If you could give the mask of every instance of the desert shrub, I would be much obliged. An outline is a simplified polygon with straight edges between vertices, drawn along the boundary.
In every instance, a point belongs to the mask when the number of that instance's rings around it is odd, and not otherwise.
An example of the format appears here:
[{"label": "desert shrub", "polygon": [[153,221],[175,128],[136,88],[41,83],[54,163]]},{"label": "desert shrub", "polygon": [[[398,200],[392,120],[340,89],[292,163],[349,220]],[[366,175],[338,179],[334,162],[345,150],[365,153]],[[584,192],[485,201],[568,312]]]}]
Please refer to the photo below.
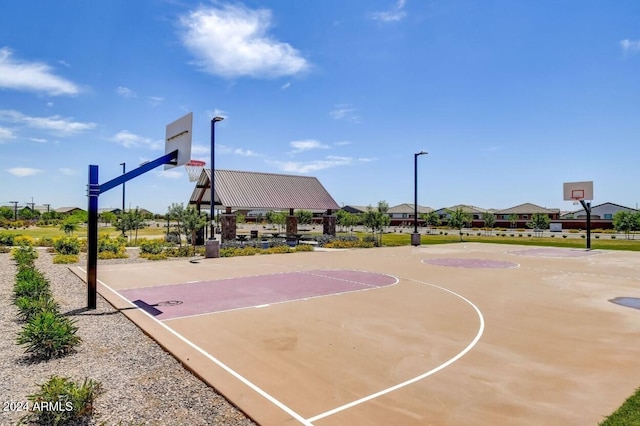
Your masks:
[{"label": "desert shrub", "polygon": [[191,247],[187,246],[183,246],[181,247],[172,247],[165,249],[164,253],[166,256],[175,257],[187,257],[191,256],[193,251]]},{"label": "desert shrub", "polygon": [[611,235],[611,239],[616,239],[616,235]]},{"label": "desert shrub", "polygon": [[530,237],[531,237],[532,234],[528,233],[527,236]]},{"label": "desert shrub", "polygon": [[32,265],[36,258],[38,258],[38,253],[33,247],[29,246],[19,246],[13,248],[11,252],[14,259],[18,265]]},{"label": "desert shrub", "polygon": [[304,252],[313,251],[314,249],[312,245],[308,244],[300,244],[295,248],[296,252]]},{"label": "desert shrub", "polygon": [[64,237],[63,238],[57,239],[54,243],[54,247],[57,253],[64,255],[78,255],[80,252],[80,243],[77,237]]},{"label": "desert shrub", "polygon": [[16,299],[15,304],[19,311],[18,316],[21,321],[28,321],[37,314],[47,311],[59,313],[59,305],[48,293],[37,298],[33,298],[22,296]]},{"label": "desert shrub", "polygon": [[165,235],[165,241],[169,243],[171,243],[180,244],[181,240],[181,236],[178,232],[172,231]]},{"label": "desert shrub", "polygon": [[12,234],[4,233],[0,233],[0,245],[5,246],[13,246],[14,244],[14,240],[15,236]]},{"label": "desert shrub", "polygon": [[374,247],[374,242],[354,241],[345,241],[335,240],[328,243],[324,247],[331,248],[369,248]]},{"label": "desert shrub", "polygon": [[66,254],[58,254],[53,257],[53,263],[56,264],[69,264],[78,263],[79,261],[79,257],[78,255],[70,254],[64,255]]},{"label": "desert shrub", "polygon": [[82,341],[76,334],[78,329],[72,320],[55,312],[49,311],[45,311],[36,314],[26,323],[18,336],[17,343],[26,347],[25,352],[30,353],[34,358],[47,360],[56,357],[60,357],[66,355],[74,350],[74,348]]},{"label": "desert shrub", "polygon": [[584,239],[587,237],[585,235],[581,235],[581,238]]},{"label": "desert shrub", "polygon": [[42,237],[38,239],[38,246],[43,247],[54,247],[55,240],[50,237]]},{"label": "desert shrub", "polygon": [[567,238],[567,235],[565,234],[562,235],[563,238]]},{"label": "desert shrub", "polygon": [[168,259],[167,254],[163,253],[154,254],[150,253],[142,253],[141,252],[140,257],[150,260],[154,261],[159,260],[164,260]]},{"label": "desert shrub", "polygon": [[34,268],[26,267],[21,267],[16,275],[14,287],[14,301],[21,297],[26,297],[36,299],[42,296],[50,295],[50,284],[42,274]]},{"label": "desert shrub", "polygon": [[15,246],[34,247],[35,245],[35,241],[33,237],[29,236],[16,236],[14,239],[14,244]]},{"label": "desert shrub", "polygon": [[107,235],[101,235],[98,239],[98,259],[108,259],[127,258],[128,256],[126,253],[126,239],[122,237],[111,238]]},{"label": "desert shrub", "polygon": [[6,246],[1,246],[0,244],[0,253],[9,253],[11,250],[11,248]]},{"label": "desert shrub", "polygon": [[324,234],[322,235],[314,236],[314,240],[317,242],[319,247],[323,247],[328,243],[334,240],[336,238],[330,235]]},{"label": "desert shrub", "polygon": [[150,254],[157,255],[162,253],[164,249],[165,245],[159,240],[142,240],[139,245],[141,253],[146,254]]},{"label": "desert shrub", "polygon": [[30,406],[35,408],[21,420],[24,422],[44,425],[59,426],[71,424],[88,424],[88,418],[93,414],[93,404],[95,400],[102,392],[101,383],[92,379],[85,379],[83,383],[79,384],[66,377],[51,376],[48,381],[40,385],[39,391],[27,397],[30,402]]},{"label": "desert shrub", "polygon": [[[220,249],[220,257],[249,256],[254,255],[260,252],[260,250],[252,247],[246,247],[244,248],[228,248]],[[274,248],[270,248],[269,251]]]},{"label": "desert shrub", "polygon": [[271,247],[267,249],[264,250],[265,253],[270,254],[276,254],[291,253],[295,251],[295,249],[286,245],[285,246],[281,246]]},{"label": "desert shrub", "polygon": [[[376,241],[375,237],[372,235],[365,235],[362,240],[363,243],[370,243],[375,245]],[[441,233],[442,235],[442,232]]]},{"label": "desert shrub", "polygon": [[600,238],[600,235],[595,235],[595,238],[598,239]]}]

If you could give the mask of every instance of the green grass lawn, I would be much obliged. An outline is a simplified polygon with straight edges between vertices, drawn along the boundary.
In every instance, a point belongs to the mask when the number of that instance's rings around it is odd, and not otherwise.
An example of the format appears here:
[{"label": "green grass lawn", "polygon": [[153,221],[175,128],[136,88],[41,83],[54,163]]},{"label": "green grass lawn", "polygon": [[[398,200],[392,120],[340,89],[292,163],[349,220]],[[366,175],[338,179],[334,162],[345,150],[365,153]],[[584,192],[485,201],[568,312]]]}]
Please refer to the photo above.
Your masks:
[{"label": "green grass lawn", "polygon": [[[65,236],[64,232],[59,229],[59,226],[44,226],[42,227],[32,227],[24,229],[12,229],[8,230],[4,229],[0,229],[0,233],[16,235],[29,236],[36,239],[43,238],[55,238]],[[163,226],[158,227],[154,225],[152,226],[143,228],[138,231],[138,238],[159,237],[165,235],[166,232]],[[98,233],[101,234],[107,233],[110,237],[117,237],[122,233],[111,226],[101,226],[98,227]],[[80,238],[87,238],[87,229],[86,224],[80,227],[71,235]],[[135,233],[131,232],[132,237]]]}]

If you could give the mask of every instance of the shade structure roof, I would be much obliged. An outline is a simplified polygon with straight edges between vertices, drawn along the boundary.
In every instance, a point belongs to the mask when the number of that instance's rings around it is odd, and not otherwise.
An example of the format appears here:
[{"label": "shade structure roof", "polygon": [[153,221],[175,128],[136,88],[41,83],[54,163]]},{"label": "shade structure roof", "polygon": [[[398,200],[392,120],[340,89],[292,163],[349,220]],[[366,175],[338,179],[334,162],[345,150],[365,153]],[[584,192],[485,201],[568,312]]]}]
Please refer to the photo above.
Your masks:
[{"label": "shade structure roof", "polygon": [[[307,176],[290,175],[256,172],[225,170],[216,169],[214,175],[215,205],[238,209],[296,209],[319,210],[339,210],[339,206],[316,177]],[[189,205],[210,205],[210,169],[203,169],[189,201]]]}]

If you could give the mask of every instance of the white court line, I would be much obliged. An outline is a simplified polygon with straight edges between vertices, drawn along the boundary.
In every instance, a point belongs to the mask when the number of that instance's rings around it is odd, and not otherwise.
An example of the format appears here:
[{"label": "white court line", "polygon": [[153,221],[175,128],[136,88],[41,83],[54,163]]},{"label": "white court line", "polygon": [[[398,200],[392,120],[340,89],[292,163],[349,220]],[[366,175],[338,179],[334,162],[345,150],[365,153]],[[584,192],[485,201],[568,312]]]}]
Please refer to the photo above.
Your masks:
[{"label": "white court line", "polygon": [[[291,416],[305,426],[313,426],[312,423],[306,420],[300,415],[256,385],[210,354],[154,317],[144,310],[139,310],[170,333],[203,355],[237,379]],[[133,307],[138,307],[102,281],[97,280],[99,283]],[[79,269],[86,273],[80,266]]]},{"label": "white court line", "polygon": [[411,379],[349,403],[307,419],[306,420],[311,423],[371,400],[407,386],[423,379],[449,366],[458,360],[472,349],[480,339],[484,331],[485,325],[483,315],[477,306],[463,296],[445,288],[417,280],[405,278],[405,279],[437,288],[445,291],[461,299],[470,305],[476,312],[480,321],[480,326],[478,332],[469,345],[454,357],[437,367]]},{"label": "white court line", "polygon": [[[169,332],[203,355],[259,394],[290,415],[297,421],[306,426],[313,426],[313,422],[330,416],[397,390],[424,379],[449,366],[460,359],[474,347],[483,335],[485,325],[484,318],[479,308],[469,300],[463,296],[451,290],[439,286],[415,279],[405,278],[407,280],[430,286],[447,292],[461,299],[471,306],[476,312],[479,318],[480,324],[478,332],[473,340],[458,354],[444,363],[418,376],[375,393],[306,419],[260,388],[222,362],[169,327],[164,322],[160,321],[142,309],[141,311],[146,315],[164,328]],[[132,306],[138,307],[103,282],[98,280],[105,287]],[[86,273],[81,267],[79,269]],[[395,277],[398,281],[399,282],[399,277]]]}]

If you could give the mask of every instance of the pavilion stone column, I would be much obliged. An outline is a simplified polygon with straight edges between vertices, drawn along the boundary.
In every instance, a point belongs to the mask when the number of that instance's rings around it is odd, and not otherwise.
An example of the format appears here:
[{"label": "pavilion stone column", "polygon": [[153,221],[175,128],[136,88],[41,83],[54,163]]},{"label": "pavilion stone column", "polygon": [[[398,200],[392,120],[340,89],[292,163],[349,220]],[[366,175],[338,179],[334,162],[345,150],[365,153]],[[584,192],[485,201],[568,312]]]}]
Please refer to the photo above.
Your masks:
[{"label": "pavilion stone column", "polygon": [[290,209],[289,214],[286,219],[286,234],[289,235],[294,235],[298,233],[297,224],[297,218],[294,214],[294,209]]},{"label": "pavilion stone column", "polygon": [[335,215],[332,214],[332,210],[329,209],[325,215],[323,215],[323,234],[327,235],[336,236],[336,224],[337,220]]},{"label": "pavilion stone column", "polygon": [[221,238],[222,242],[230,240],[232,241],[236,239],[236,214],[231,213],[231,209],[227,206],[226,213],[222,215],[221,220]]}]

